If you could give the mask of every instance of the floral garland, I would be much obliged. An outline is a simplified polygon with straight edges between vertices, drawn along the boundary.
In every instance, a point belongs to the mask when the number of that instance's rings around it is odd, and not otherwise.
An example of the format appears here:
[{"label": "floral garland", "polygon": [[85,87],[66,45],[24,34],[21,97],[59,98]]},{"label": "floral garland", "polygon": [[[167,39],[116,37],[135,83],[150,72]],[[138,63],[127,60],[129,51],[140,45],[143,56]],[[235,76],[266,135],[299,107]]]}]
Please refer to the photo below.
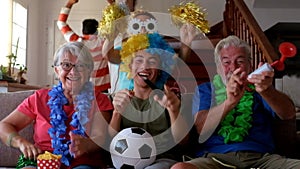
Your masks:
[{"label": "floral garland", "polygon": [[[252,118],[253,92],[254,86],[252,85],[248,85],[249,88],[253,90],[249,91],[245,91],[244,95],[241,99],[237,106],[227,114],[223,121],[222,120],[220,131],[219,129],[218,134],[224,137],[224,143],[235,142],[239,142],[243,141],[244,137],[248,135],[248,131],[252,126],[251,121],[252,123]],[[222,81],[221,77],[217,74],[214,78],[213,82],[215,89],[215,97],[217,105],[221,104],[222,103],[226,100],[226,88]]]},{"label": "floral garland", "polygon": [[37,164],[37,160],[36,160],[25,158],[25,157],[22,153],[19,158],[16,166],[16,169],[21,169],[28,166],[35,166],[36,168]]},{"label": "floral garland", "polygon": [[[48,93],[51,98],[49,99],[48,104],[51,110],[50,115],[50,124],[53,126],[47,131],[51,138],[52,148],[54,149],[53,154],[62,155],[61,161],[67,166],[69,167],[72,156],[69,152],[68,146],[71,142],[66,140],[66,131],[67,127],[65,123],[67,119],[67,115],[63,109],[63,106],[69,102],[63,93],[62,83],[60,82],[55,86]],[[87,82],[84,86],[82,91],[76,97],[74,101],[76,106],[75,107],[75,111],[72,116],[72,120],[70,123],[71,126],[74,127],[73,133],[85,136],[85,129],[84,125],[88,122],[88,113],[91,107],[91,102],[94,98],[93,91],[93,86],[91,82]]]}]

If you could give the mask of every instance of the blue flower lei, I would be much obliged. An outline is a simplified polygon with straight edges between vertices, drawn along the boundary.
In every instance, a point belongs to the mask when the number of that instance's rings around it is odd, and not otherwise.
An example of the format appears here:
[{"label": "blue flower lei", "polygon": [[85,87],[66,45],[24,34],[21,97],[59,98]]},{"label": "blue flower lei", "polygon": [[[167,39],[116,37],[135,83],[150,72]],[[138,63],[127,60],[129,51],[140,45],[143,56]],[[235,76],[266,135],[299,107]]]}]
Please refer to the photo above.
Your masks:
[{"label": "blue flower lei", "polygon": [[[68,147],[71,142],[66,139],[66,131],[67,127],[65,123],[67,119],[67,115],[63,109],[63,106],[69,102],[63,93],[62,83],[60,82],[55,86],[48,93],[51,98],[49,100],[47,104],[49,105],[51,111],[50,114],[50,123],[52,126],[48,131],[48,133],[52,140],[51,139],[52,148],[54,149],[53,154],[62,155],[61,162],[65,164],[66,166],[70,166],[70,161],[72,160],[72,156],[69,151]],[[87,82],[84,86],[82,91],[77,95],[74,101],[75,105],[75,111],[72,116],[72,120],[69,124],[75,129],[72,132],[79,135],[85,136],[85,125],[88,121],[88,113],[91,107],[92,101],[94,98],[93,90],[93,86],[91,82]]]}]

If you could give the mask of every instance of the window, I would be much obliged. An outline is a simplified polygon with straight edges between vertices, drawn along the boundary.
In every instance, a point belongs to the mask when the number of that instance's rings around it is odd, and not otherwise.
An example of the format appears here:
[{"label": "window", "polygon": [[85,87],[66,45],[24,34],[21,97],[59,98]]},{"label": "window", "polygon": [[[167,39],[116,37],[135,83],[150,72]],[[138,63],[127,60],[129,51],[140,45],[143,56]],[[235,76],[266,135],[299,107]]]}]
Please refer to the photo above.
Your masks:
[{"label": "window", "polygon": [[0,30],[2,37],[0,41],[0,65],[7,66],[7,60],[6,56],[10,54],[11,52],[11,32],[12,14],[12,10],[11,12],[12,7],[12,3],[10,1],[12,0],[0,0],[0,9],[1,13],[0,22],[1,23]]},{"label": "window", "polygon": [[[27,31],[27,9],[18,3],[14,1],[13,4],[13,11],[12,30],[12,52],[17,55],[17,57],[16,64],[25,65],[26,65],[26,51]],[[15,53],[18,46],[17,54]]]},{"label": "window", "polygon": [[[26,45],[27,39],[27,9],[17,2],[12,0],[0,0],[0,7],[1,15],[0,20],[1,24],[0,31],[3,37],[0,41],[0,65],[2,65],[6,67],[8,66],[8,60],[7,56],[11,54],[12,53],[16,55],[17,55],[16,65],[17,64],[22,65],[26,65],[26,49],[27,43]],[[18,45],[18,49],[16,54],[16,49]],[[18,66],[14,66],[17,67],[18,69]]]}]

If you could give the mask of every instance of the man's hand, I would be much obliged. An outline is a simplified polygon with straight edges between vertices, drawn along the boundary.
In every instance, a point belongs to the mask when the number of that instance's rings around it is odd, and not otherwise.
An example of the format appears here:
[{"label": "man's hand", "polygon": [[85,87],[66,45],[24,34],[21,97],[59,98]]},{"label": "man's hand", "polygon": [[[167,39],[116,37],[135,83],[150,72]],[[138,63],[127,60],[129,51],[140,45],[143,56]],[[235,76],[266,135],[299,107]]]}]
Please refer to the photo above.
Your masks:
[{"label": "man's hand", "polygon": [[[247,80],[251,83],[255,85],[255,90],[259,93],[260,93],[266,90],[271,86],[273,81],[274,73],[273,71],[264,71],[259,74],[252,74],[250,78],[249,75]],[[257,66],[261,67],[263,64],[262,62]]]},{"label": "man's hand", "polygon": [[71,4],[74,4],[78,2],[80,0],[69,0],[70,5]]},{"label": "man's hand", "polygon": [[187,23],[185,24],[183,24],[180,29],[180,36],[181,44],[179,53],[179,57],[183,60],[185,61],[190,57],[192,41],[193,41],[199,32],[198,31],[194,25]]},{"label": "man's hand", "polygon": [[76,2],[77,4],[79,0],[68,0],[67,4],[66,5],[67,8],[71,8]]},{"label": "man's hand", "polygon": [[128,104],[130,104],[130,100],[134,95],[134,93],[132,91],[125,89],[123,90],[122,90],[116,93],[114,97],[113,98],[113,105],[115,109],[117,112],[122,114],[125,110]]},{"label": "man's hand", "polygon": [[164,94],[162,98],[158,98],[160,97],[156,95],[154,96],[154,100],[158,102],[161,106],[165,107],[169,112],[174,112],[179,113],[180,107],[180,100],[176,94],[166,85],[164,85]]},{"label": "man's hand", "polygon": [[189,23],[186,23],[185,25],[184,23],[180,29],[180,39],[183,44],[190,47],[192,43],[192,42],[196,36],[197,36],[198,32],[197,28],[193,25]]},{"label": "man's hand", "polygon": [[75,134],[71,132],[69,133],[70,137],[71,144],[69,146],[69,150],[72,155],[76,158],[83,155],[84,154],[92,151],[96,148],[94,148],[95,144],[90,138],[84,137],[80,135]]},{"label": "man's hand", "polygon": [[111,4],[115,2],[115,0],[107,0],[108,3]]},{"label": "man's hand", "polygon": [[227,94],[227,100],[229,101],[228,103],[233,106],[234,106],[237,104],[244,94],[245,88],[247,84],[246,77],[246,73],[239,68],[232,73],[232,74],[226,86]]},{"label": "man's hand", "polygon": [[260,93],[267,90],[270,86],[272,86],[273,79],[274,75],[274,72],[272,71],[265,71],[260,74],[253,74],[250,79],[249,77],[248,80],[249,82],[254,84],[255,86],[255,90],[259,93]]}]

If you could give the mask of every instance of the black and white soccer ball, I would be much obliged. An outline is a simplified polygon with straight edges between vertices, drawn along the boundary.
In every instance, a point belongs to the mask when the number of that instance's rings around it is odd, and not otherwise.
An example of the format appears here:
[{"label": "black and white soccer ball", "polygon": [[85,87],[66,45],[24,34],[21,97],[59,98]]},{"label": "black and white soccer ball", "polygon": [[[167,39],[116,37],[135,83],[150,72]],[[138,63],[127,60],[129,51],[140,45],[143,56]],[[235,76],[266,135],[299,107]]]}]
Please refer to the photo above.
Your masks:
[{"label": "black and white soccer ball", "polygon": [[155,161],[156,155],[156,148],[154,140],[152,136],[145,130],[141,128],[134,127],[124,129],[117,134],[113,139],[110,145],[110,151],[113,164],[115,168],[120,169],[142,169],[151,164]]}]

